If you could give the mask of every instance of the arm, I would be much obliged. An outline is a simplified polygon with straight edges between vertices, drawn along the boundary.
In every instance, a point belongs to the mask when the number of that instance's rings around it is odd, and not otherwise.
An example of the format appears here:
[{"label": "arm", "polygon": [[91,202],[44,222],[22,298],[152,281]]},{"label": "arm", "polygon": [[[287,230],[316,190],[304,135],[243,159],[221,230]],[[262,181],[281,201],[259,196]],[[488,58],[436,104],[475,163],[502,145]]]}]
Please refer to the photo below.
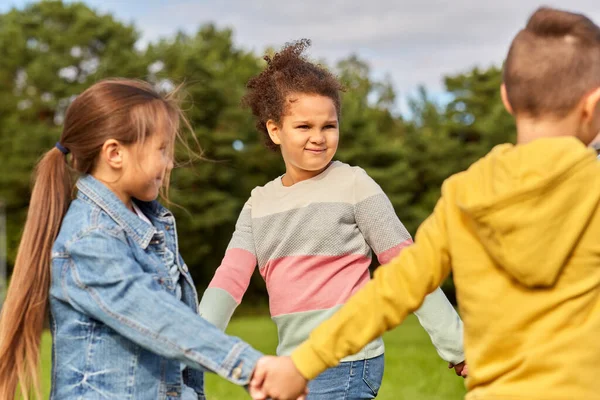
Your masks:
[{"label": "arm", "polygon": [[81,312],[103,323],[133,342],[161,356],[178,360],[193,368],[201,370],[208,369],[239,385],[246,385],[261,354],[239,339],[225,335],[220,330],[204,320],[191,309],[166,292],[156,280],[153,274],[146,271],[136,261],[124,232],[93,229],[67,246],[71,259],[69,266],[63,270],[61,278],[64,294],[72,306]]},{"label": "arm", "polygon": [[418,231],[415,244],[404,249],[399,256],[386,265],[377,269],[372,280],[343,306],[332,318],[322,324],[312,332],[309,339],[292,354],[294,364],[305,378],[312,379],[329,367],[337,365],[342,358],[357,351],[375,338],[400,324],[408,314],[419,308],[427,295],[433,291],[450,273],[450,257],[447,245],[447,238],[444,203],[442,198],[433,213],[423,224]]},{"label": "arm", "polygon": [[235,231],[221,263],[203,296],[200,303],[199,310],[201,316],[219,328],[224,331],[248,287],[257,262],[251,224],[251,204],[249,199],[241,212],[236,224]]},{"label": "arm", "polygon": [[[357,224],[366,241],[376,254],[379,261],[382,265],[397,257],[405,248],[413,243],[411,236],[398,218],[390,201],[378,184],[362,170],[358,170],[355,185],[356,190],[355,199],[355,213]],[[425,299],[422,306],[414,312],[420,323],[429,335],[433,344],[441,358],[452,364],[457,364],[464,361],[463,344],[463,323],[441,289],[437,286]]]}]

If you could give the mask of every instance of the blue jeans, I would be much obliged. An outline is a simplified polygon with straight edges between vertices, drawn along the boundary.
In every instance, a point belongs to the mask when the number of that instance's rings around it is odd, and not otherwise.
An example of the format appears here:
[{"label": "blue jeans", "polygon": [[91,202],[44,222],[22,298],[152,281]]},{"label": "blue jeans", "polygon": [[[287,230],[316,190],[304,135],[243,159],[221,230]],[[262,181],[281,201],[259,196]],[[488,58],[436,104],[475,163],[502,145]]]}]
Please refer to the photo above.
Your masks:
[{"label": "blue jeans", "polygon": [[344,362],[340,363],[337,367],[331,368],[322,373],[315,379],[308,384],[309,392],[307,400],[353,400],[372,399],[376,398],[378,392],[382,382],[384,367],[384,354],[380,356],[364,360]]}]

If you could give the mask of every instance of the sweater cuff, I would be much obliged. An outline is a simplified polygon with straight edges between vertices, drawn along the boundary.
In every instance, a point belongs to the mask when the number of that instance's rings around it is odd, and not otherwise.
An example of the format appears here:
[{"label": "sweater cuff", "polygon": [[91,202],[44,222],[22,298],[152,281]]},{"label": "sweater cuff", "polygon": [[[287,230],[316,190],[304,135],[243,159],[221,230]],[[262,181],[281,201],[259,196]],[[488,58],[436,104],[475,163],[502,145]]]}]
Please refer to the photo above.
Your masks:
[{"label": "sweater cuff", "polygon": [[328,366],[312,347],[309,340],[298,347],[291,355],[292,360],[296,367],[306,380],[312,380],[328,368]]}]

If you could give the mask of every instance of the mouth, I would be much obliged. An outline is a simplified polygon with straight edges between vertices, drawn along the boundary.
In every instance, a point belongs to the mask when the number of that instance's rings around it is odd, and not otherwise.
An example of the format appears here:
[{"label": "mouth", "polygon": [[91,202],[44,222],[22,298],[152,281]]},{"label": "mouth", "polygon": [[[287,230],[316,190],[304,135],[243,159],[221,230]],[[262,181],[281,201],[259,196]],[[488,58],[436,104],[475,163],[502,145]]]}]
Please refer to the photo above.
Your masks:
[{"label": "mouth", "polygon": [[306,148],[304,149],[310,153],[315,154],[321,154],[325,153],[327,149],[310,149]]}]

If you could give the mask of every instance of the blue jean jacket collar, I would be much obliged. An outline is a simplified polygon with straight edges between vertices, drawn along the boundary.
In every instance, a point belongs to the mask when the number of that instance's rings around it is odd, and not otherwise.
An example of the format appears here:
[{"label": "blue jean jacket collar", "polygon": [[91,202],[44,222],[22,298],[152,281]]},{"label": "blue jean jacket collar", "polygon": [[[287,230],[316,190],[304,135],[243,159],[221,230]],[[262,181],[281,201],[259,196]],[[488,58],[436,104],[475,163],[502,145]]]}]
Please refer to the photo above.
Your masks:
[{"label": "blue jean jacket collar", "polygon": [[[84,196],[94,203],[109,215],[118,225],[122,227],[141,248],[146,249],[157,230],[142,220],[129,209],[126,206],[110,189],[97,179],[90,175],[84,175],[77,181],[78,197]],[[173,216],[170,212],[156,201],[148,202],[142,202],[135,200],[145,214],[152,219],[160,219]]]}]

